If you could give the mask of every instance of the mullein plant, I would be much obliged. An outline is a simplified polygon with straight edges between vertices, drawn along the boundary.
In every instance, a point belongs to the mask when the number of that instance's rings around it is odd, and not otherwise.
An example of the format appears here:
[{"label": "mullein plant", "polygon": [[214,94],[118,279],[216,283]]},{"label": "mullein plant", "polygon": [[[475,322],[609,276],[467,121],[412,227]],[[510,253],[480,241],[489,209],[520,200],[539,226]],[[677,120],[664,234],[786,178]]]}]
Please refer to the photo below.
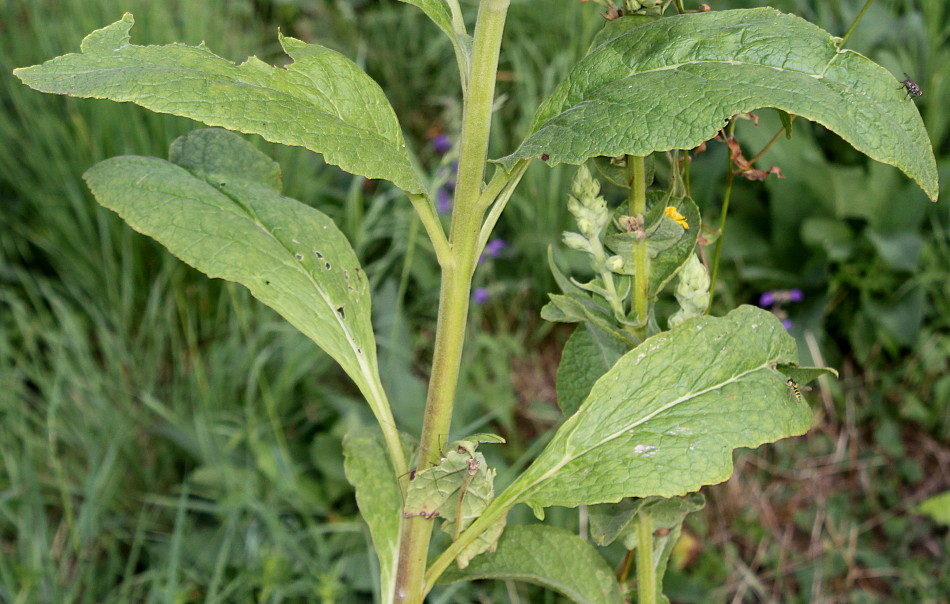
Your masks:
[{"label": "mullein plant", "polygon": [[[480,0],[472,33],[457,0],[402,0],[423,11],[452,44],[460,74],[462,117],[451,207],[437,208],[442,182],[421,172],[382,89],[351,60],[327,48],[280,35],[280,44],[294,62],[275,68],[253,57],[239,66],[215,55],[205,46],[131,44],[131,14],[86,36],[77,52],[14,72],[25,84],[44,92],[136,103],[154,111],[182,115],[218,127],[190,132],[172,143],[168,159],[134,156],[111,158],[90,168],[83,177],[97,200],[199,271],[244,285],[334,358],[360,391],[377,423],[354,431],[344,441],[345,467],[379,559],[379,601],[418,604],[441,582],[517,577],[561,592],[577,602],[621,604],[632,589],[641,604],[663,601],[662,578],[684,516],[702,505],[699,488],[729,478],[734,448],[753,447],[808,431],[812,413],[795,386],[832,370],[799,366],[796,344],[774,313],[744,305],[718,318],[709,314],[733,178],[749,170],[731,155],[718,227],[706,226],[690,196],[690,151],[717,136],[735,144],[732,118],[765,107],[777,112],[790,136],[792,117],[816,121],[874,159],[900,168],[933,199],[938,189],[936,162],[917,108],[892,73],[844,47],[850,32],[840,39],[797,17],[768,8],[689,13],[682,2],[599,2],[612,11],[588,53],[537,110],[523,141],[506,156],[487,161],[501,43],[511,0]],[[566,344],[557,376],[558,404],[566,417],[531,464],[500,490],[480,447],[504,445],[496,434],[453,434],[452,419],[476,266],[527,167],[535,163],[590,165],[626,194],[619,207],[609,210],[591,173],[580,168],[568,202],[579,229],[565,236],[566,245],[589,256],[594,279],[584,284],[550,263],[560,289],[541,312],[548,320],[578,324]],[[434,350],[421,434],[402,434],[379,376],[369,280],[345,236],[325,213],[280,194],[280,166],[227,128],[310,149],[348,173],[392,182],[415,208],[442,273]],[[550,506],[588,509],[587,539],[543,521]],[[597,547],[619,541],[629,553],[618,574]],[[656,300],[674,279],[678,312],[658,318]],[[507,527],[508,512],[516,505],[528,505],[538,522]],[[652,189],[654,164],[671,159],[668,190]],[[696,252],[712,232],[718,237],[708,273]],[[430,547],[436,528],[447,536],[448,546]]]}]

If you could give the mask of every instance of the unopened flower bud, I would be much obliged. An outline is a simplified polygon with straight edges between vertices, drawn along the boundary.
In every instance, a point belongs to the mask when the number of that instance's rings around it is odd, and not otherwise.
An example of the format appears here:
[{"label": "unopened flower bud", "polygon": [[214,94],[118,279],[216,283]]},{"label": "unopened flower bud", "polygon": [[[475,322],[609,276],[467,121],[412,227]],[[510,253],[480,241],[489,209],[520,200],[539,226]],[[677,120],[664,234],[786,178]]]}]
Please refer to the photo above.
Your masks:
[{"label": "unopened flower bud", "polygon": [[624,263],[623,259],[620,255],[616,255],[609,257],[606,261],[606,266],[609,271],[616,273],[621,273],[623,269]]},{"label": "unopened flower bud", "polygon": [[588,240],[580,234],[573,232],[564,232],[562,239],[565,245],[570,248],[575,250],[589,253],[591,250],[590,244]]},{"label": "unopened flower bud", "polygon": [[687,320],[704,314],[711,303],[710,288],[711,282],[707,270],[697,256],[693,253],[679,272],[679,281],[674,291],[675,296],[681,308],[677,313],[670,317],[669,322],[671,328]]},{"label": "unopened flower bud", "polygon": [[584,203],[588,203],[599,195],[600,191],[600,185],[598,181],[593,178],[589,170],[585,165],[581,165],[572,182],[572,187],[571,192],[573,196]]}]

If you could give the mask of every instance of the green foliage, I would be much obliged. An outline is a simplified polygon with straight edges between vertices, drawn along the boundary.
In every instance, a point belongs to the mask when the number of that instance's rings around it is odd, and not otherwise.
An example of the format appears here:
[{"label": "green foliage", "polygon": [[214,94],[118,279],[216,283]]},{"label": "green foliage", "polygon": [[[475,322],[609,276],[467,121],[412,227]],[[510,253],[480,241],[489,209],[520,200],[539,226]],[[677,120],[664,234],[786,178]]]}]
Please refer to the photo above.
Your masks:
[{"label": "green foliage", "polygon": [[211,53],[205,46],[168,45],[163,47],[130,45],[129,32],[135,20],[127,13],[120,21],[90,34],[82,42],[81,53],[62,56],[39,66],[15,70],[23,82],[38,90],[87,98],[106,98],[121,102],[133,102],[155,111],[186,116],[212,125],[260,135],[273,142],[302,146],[324,155],[327,161],[355,174],[391,180],[407,192],[420,193],[426,191],[412,167],[398,121],[382,90],[350,60],[324,47],[281,36],[281,47],[295,62],[285,69],[273,68],[253,57],[239,66]]},{"label": "green foliage", "polygon": [[[519,159],[547,156],[550,163],[581,163],[593,156],[646,155],[655,151],[693,148],[712,138],[731,116],[764,107],[775,107],[820,123],[872,158],[899,167],[919,184],[932,199],[937,196],[937,173],[929,139],[916,107],[905,99],[895,78],[883,68],[853,51],[838,49],[833,38],[821,29],[797,17],[765,8],[745,11],[718,11],[660,19],[634,28],[596,48],[575,67],[571,75],[537,111],[532,133],[517,151],[499,161],[508,169]],[[669,126],[674,115],[676,127]],[[843,102],[849,111],[840,111]]]},{"label": "green foliage", "polygon": [[400,488],[380,437],[374,433],[366,432],[361,434],[349,433],[343,443],[346,477],[356,490],[356,497],[363,519],[369,527],[380,566],[381,602],[392,601],[398,552],[399,524],[402,510],[400,504],[402,497]]},{"label": "green foliage", "polygon": [[[326,601],[345,599],[353,602],[353,589],[365,592],[374,589],[383,599],[392,593],[394,576],[396,542],[399,533],[397,524],[399,514],[398,506],[394,506],[400,496],[397,482],[393,480],[399,472],[394,472],[387,462],[381,443],[374,438],[357,436],[353,429],[360,421],[357,418],[359,411],[355,412],[351,393],[339,391],[330,386],[332,379],[323,380],[323,387],[317,390],[319,400],[316,409],[335,407],[341,414],[352,414],[333,428],[313,425],[327,418],[321,415],[320,420],[313,420],[313,404],[308,405],[306,412],[299,410],[294,403],[302,399],[301,394],[293,391],[294,380],[306,374],[312,377],[315,368],[317,375],[325,375],[329,366],[325,362],[315,367],[299,363],[290,368],[286,378],[275,391],[271,391],[264,376],[260,388],[264,393],[265,411],[254,410],[253,404],[245,404],[243,417],[240,414],[227,420],[227,430],[220,421],[201,422],[208,417],[207,412],[217,413],[243,396],[233,391],[236,383],[244,383],[246,378],[247,390],[256,392],[258,372],[269,366],[271,371],[282,370],[285,357],[293,357],[285,354],[274,355],[273,360],[268,355],[254,362],[253,367],[238,368],[241,365],[233,361],[245,350],[254,350],[252,336],[262,320],[256,319],[250,323],[242,321],[239,329],[227,324],[226,318],[210,331],[198,330],[190,333],[186,352],[173,358],[185,359],[174,371],[190,372],[194,366],[194,382],[199,383],[206,398],[212,392],[219,390],[230,392],[215,404],[205,403],[193,429],[188,415],[179,410],[171,410],[165,401],[143,394],[148,410],[132,423],[123,439],[117,439],[117,447],[132,444],[136,426],[151,424],[152,415],[161,416],[163,422],[162,429],[173,435],[171,438],[189,452],[185,457],[188,469],[179,476],[173,472],[161,479],[148,482],[156,490],[184,481],[174,497],[162,499],[166,508],[172,512],[171,521],[167,523],[170,536],[167,544],[150,547],[145,536],[153,528],[150,518],[134,525],[134,530],[129,531],[127,522],[122,534],[133,534],[133,555],[120,580],[123,590],[117,599],[199,598],[206,594],[209,601],[226,600],[239,593],[252,594],[259,601],[314,597],[315,594]],[[563,275],[557,276],[566,294],[548,308],[549,317],[584,323],[572,337],[563,357],[565,364],[559,369],[558,390],[566,392],[561,407],[567,415],[580,408],[580,412],[557,435],[552,446],[558,450],[552,454],[550,448],[541,457],[542,462],[563,453],[566,455],[562,460],[571,470],[591,471],[593,484],[603,479],[613,480],[615,474],[623,474],[627,468],[617,468],[629,462],[630,451],[613,451],[610,444],[594,443],[591,438],[599,429],[625,429],[627,425],[622,423],[630,418],[623,414],[645,404],[649,410],[652,394],[645,401],[628,397],[621,391],[621,385],[613,387],[603,382],[613,376],[621,381],[628,379],[631,372],[636,379],[636,372],[612,369],[617,358],[640,340],[635,337],[625,339],[623,331],[611,323],[616,318],[605,312],[602,301],[571,284]],[[134,183],[136,172],[144,167],[158,167],[160,173],[166,175],[154,190],[146,190],[142,199],[147,201],[150,194],[167,196],[171,192],[174,203],[180,202],[183,189],[194,199],[205,199],[208,194],[215,200],[212,205],[216,214],[225,216],[230,222],[235,215],[246,220],[250,212],[291,206],[299,215],[320,218],[316,221],[324,226],[333,226],[328,216],[277,195],[279,182],[273,162],[257,152],[252,153],[248,144],[240,141],[231,135],[192,134],[199,141],[202,136],[222,136],[217,152],[173,155],[171,163],[146,158],[125,158],[108,161],[90,172],[91,182],[98,177],[104,180],[98,184],[109,190],[116,181],[124,180],[140,187],[142,182],[149,184],[148,180]],[[408,250],[409,257],[404,260],[398,291],[391,281],[386,284],[388,288],[386,307],[381,314],[393,317],[391,324],[379,323],[379,317],[373,317],[378,331],[388,333],[390,350],[387,353],[393,362],[387,366],[393,381],[386,381],[387,389],[399,381],[410,386],[400,396],[400,401],[407,401],[407,406],[420,405],[424,394],[420,394],[420,387],[425,388],[414,361],[420,350],[426,350],[427,343],[422,339],[417,343],[403,335],[405,326],[398,323],[413,315],[402,308],[414,279],[434,279],[434,262],[430,258],[421,262],[411,259],[417,232],[411,218],[388,203],[391,200],[386,192],[368,201],[377,219],[384,217],[374,224],[374,214],[370,211],[369,220],[363,221],[362,196],[371,197],[368,186],[365,191],[361,179],[352,180],[346,213],[340,223],[347,235],[351,236],[358,255],[365,253],[363,266],[379,269],[380,272],[373,275],[383,275],[403,262],[401,254]],[[774,344],[774,352],[781,352],[780,356],[784,361],[770,361],[760,368],[768,379],[756,382],[757,386],[767,386],[762,389],[768,392],[761,405],[751,407],[761,417],[766,412],[761,408],[772,402],[774,408],[787,410],[785,426],[771,431],[774,439],[805,427],[805,404],[798,401],[789,405],[790,401],[797,398],[787,384],[784,384],[785,375],[799,382],[825,371],[820,368],[797,368],[797,356],[778,336],[785,333],[775,327],[775,319],[770,318],[768,339]],[[903,237],[899,228],[887,231],[888,219],[875,218],[875,231],[842,234],[828,249],[834,249],[838,259],[853,259],[865,252],[855,245],[856,240],[867,242],[888,266],[906,272],[916,267],[919,259],[929,258],[920,237]],[[320,47],[306,45],[291,38],[281,38],[288,52],[297,61],[287,70],[274,69],[254,59],[239,66],[210,55],[203,47],[137,47],[125,46],[122,52],[147,53],[154,48],[174,49],[173,52],[193,53],[200,57],[221,63],[217,65],[224,69],[223,65],[238,73],[242,69],[271,74],[277,79],[290,77],[288,75],[312,57],[316,64],[325,61],[346,73],[357,73],[357,79],[366,76],[349,62]],[[385,396],[379,391],[375,358],[364,364],[359,361],[359,352],[364,348],[353,343],[345,331],[342,334],[316,327],[313,317],[306,317],[295,322],[293,317],[290,320],[300,326],[317,342],[329,350],[343,364],[371,400],[375,397],[377,404]],[[373,586],[366,572],[367,564],[372,565],[372,558],[365,548],[361,548],[360,526],[355,522],[332,523],[318,526],[312,514],[328,514],[335,520],[340,520],[337,511],[341,506],[346,513],[352,513],[352,507],[347,508],[346,495],[350,492],[338,467],[340,440],[344,432],[355,435],[347,443],[347,473],[351,481],[357,488],[357,499],[369,525],[381,562],[382,583]],[[675,234],[691,236],[683,239],[664,236],[664,242],[652,241],[653,269],[661,268],[664,275],[651,289],[651,295],[656,296],[671,277],[674,276],[684,259],[691,256],[700,224],[700,210],[689,201],[692,212],[688,218],[697,230],[684,233],[677,231]],[[370,171],[366,166],[372,164],[373,169],[392,170],[388,177],[399,184],[399,179],[418,187],[418,192],[423,192],[422,180],[409,163],[408,154],[398,148],[393,156],[396,162],[377,161],[375,165],[359,153],[348,156],[344,151],[334,156],[333,141],[324,150],[333,164],[333,156],[345,167],[350,166],[355,173],[368,174]],[[899,346],[908,346],[916,341],[906,334],[915,332],[923,321],[925,303],[918,293],[914,298],[915,306],[909,308],[891,308],[885,305],[866,304],[870,311],[881,317],[880,324],[897,335]],[[62,461],[54,461],[59,467],[54,468],[53,475],[59,483],[51,490],[59,493],[64,516],[73,543],[83,544],[97,534],[97,525],[86,523],[83,519],[77,524],[73,518],[71,493],[81,492],[72,484],[68,489],[67,480],[72,481],[70,473],[62,471]],[[461,65],[464,65],[468,55],[458,42],[464,38],[459,32],[463,30],[460,15],[450,15],[442,3],[406,0],[434,18],[441,29],[451,38]],[[570,582],[564,576],[551,577],[545,569],[534,568],[522,555],[511,555],[512,561],[501,557],[502,562],[515,568],[519,563],[526,562],[525,575],[519,578],[560,589],[563,593],[574,594],[580,601],[602,601],[584,599],[586,597],[569,589],[579,589],[576,585],[563,586]],[[692,341],[680,344],[682,355],[671,355],[667,360],[674,364],[679,361],[686,370],[678,377],[684,381],[698,373],[705,357],[707,363],[711,357],[718,362],[718,347],[709,344],[708,350],[695,350]],[[16,358],[19,364],[28,355],[12,352],[18,350],[18,333],[28,333],[32,328],[26,319],[31,314],[25,310],[29,305],[12,295],[8,303],[18,312],[13,337],[10,340],[0,339],[1,358]],[[872,220],[877,215],[853,200],[875,189],[873,183],[867,185],[868,191],[851,191],[857,173],[844,171],[835,180],[845,192],[847,215]],[[494,414],[474,419],[475,425],[464,432],[474,431],[476,429],[494,429],[494,426],[481,427],[494,419],[502,421],[507,431],[506,436],[523,428],[523,422],[513,417],[514,402],[497,401],[498,409],[492,412]],[[476,537],[456,558],[464,565],[478,552],[492,548],[504,528],[505,517],[495,522],[487,530]],[[673,523],[672,533],[655,538],[655,569],[661,578],[680,529],[681,516]],[[487,459],[474,452],[477,440],[467,441],[467,447],[456,443],[449,445],[452,450],[446,459],[454,453],[464,461],[466,471],[474,459],[477,477],[480,470],[487,468],[490,460],[495,468],[495,458]],[[200,311],[186,300],[182,292],[191,291],[177,283],[173,289],[179,293],[174,309],[188,322],[208,311],[208,296],[199,298]],[[240,229],[231,234],[215,231],[223,239],[215,249],[244,246],[260,238],[265,231]],[[266,527],[266,534],[275,538],[246,559],[234,554],[235,543],[252,542],[258,535],[253,524],[259,522]],[[477,491],[484,496],[473,497],[471,501],[479,500],[477,511],[463,514],[466,526],[485,506],[492,497],[491,481],[479,480]],[[608,46],[619,43],[621,31],[635,32],[643,22],[624,19],[617,23],[630,23],[629,29],[612,24],[604,31],[613,31],[599,39]],[[230,331],[239,331],[243,335],[231,341],[231,352],[215,358],[208,350],[216,350],[213,338]],[[465,494],[471,489],[471,485],[460,486],[451,492],[459,496],[451,496],[438,506],[447,519],[455,509],[449,504],[453,502],[462,508],[467,501]],[[901,448],[899,433],[891,422],[877,431],[889,450],[899,451]],[[188,211],[182,213],[182,223],[173,224],[180,232],[202,228],[209,222],[203,222],[200,215]],[[656,421],[679,419],[665,416],[667,409],[662,410],[655,417],[633,418],[634,430],[644,426],[647,434],[657,429]],[[554,468],[545,481],[550,478],[552,491],[574,486],[574,477],[560,474],[563,468]],[[0,560],[0,599],[13,599],[10,591],[4,588],[9,578],[17,573],[10,564]],[[473,567],[483,563],[488,570],[484,576],[506,577],[496,572],[501,566],[490,553],[472,559]],[[657,249],[657,243],[684,243],[683,248],[665,269],[659,260],[669,248]],[[239,290],[225,285],[221,290],[226,292],[221,301],[211,298],[211,304],[228,304],[227,296],[239,304],[247,304],[251,301]],[[362,343],[368,343],[374,351],[373,331],[370,325],[368,303],[364,316],[361,315],[359,334],[363,337]],[[44,395],[36,399],[43,402],[44,397],[58,401],[56,404],[70,406],[75,397],[74,389],[69,390],[69,397],[55,398],[58,387],[44,385]],[[36,383],[36,378],[4,377],[4,384],[13,384],[19,396],[31,395],[30,387],[23,388],[23,384]],[[460,399],[478,400],[482,385],[471,378],[477,371],[463,368],[463,380],[471,380],[475,390],[462,393]],[[824,244],[824,228],[831,222],[809,227],[809,243],[816,249]],[[122,362],[114,365],[116,374],[111,379],[122,387],[115,390],[138,391],[135,384],[129,385],[124,381],[128,370],[122,367]],[[505,360],[516,355],[507,350],[492,361],[494,375],[506,375]],[[303,220],[276,222],[278,229],[271,229],[272,238],[279,242],[281,229],[303,228]],[[296,255],[288,257],[294,251],[287,249],[287,241],[283,241],[283,250],[273,249],[275,257],[282,257],[286,268],[295,267]],[[324,318],[339,322],[349,319],[350,300],[344,310],[347,316],[345,320],[338,314],[334,317],[332,311],[342,308],[331,301],[324,309]],[[39,288],[42,294],[31,293],[30,304],[36,304],[37,309],[44,303],[37,300],[57,300],[49,293],[48,283]],[[296,443],[287,444],[288,435],[307,441],[311,435],[315,436],[308,456],[306,451],[301,452]],[[732,467],[724,463],[730,457],[732,446],[729,445],[715,451],[715,464],[722,463],[724,468]],[[573,559],[570,573],[562,573],[564,575],[582,574],[585,580],[590,575],[590,568]],[[210,266],[202,264],[202,257],[190,262],[214,276],[218,269],[214,263],[221,259],[211,255],[213,261]],[[108,476],[117,456],[111,451],[103,457],[103,473],[97,476]],[[384,122],[395,124],[391,109],[380,93],[374,98],[381,99],[380,108],[385,115]],[[423,307],[422,316],[431,316],[431,309],[419,301],[425,299],[425,295],[408,294],[416,308]],[[416,473],[420,488],[427,484],[425,477],[434,475],[440,467],[421,469]],[[126,552],[120,547],[112,550],[104,558],[115,568],[114,560],[124,560]],[[151,289],[157,294],[149,294],[151,308],[159,308],[163,288],[160,286]],[[289,342],[295,342],[304,356],[312,355],[312,347],[306,345],[306,341],[293,340],[293,334],[288,333]],[[85,57],[102,50],[96,48],[96,38],[84,45],[84,55],[69,55],[70,57]],[[170,244],[174,247],[184,248],[181,254],[184,258],[190,252],[200,255],[205,252],[197,246],[192,251],[180,241]],[[605,585],[615,586],[609,568],[600,560],[598,563],[607,570],[605,575],[598,570],[594,573],[604,577]],[[183,269],[165,260],[161,275],[175,274]],[[356,256],[339,231],[335,231],[334,239],[342,240],[348,257],[355,261]],[[521,535],[520,528],[509,529],[500,546],[500,554],[510,551],[505,549],[506,537]],[[87,563],[79,571],[88,578],[98,574],[93,566],[97,562]],[[123,285],[124,290],[141,299],[145,288],[137,288],[128,283]],[[941,364],[939,352],[933,355],[937,361],[928,361],[923,376]],[[230,259],[229,266],[243,265],[248,258],[246,253]],[[69,345],[55,347],[62,360],[71,356]],[[454,537],[465,527],[454,527],[451,522],[442,525]],[[35,417],[21,416],[20,427],[37,424]],[[308,476],[306,468],[317,469],[324,480],[314,480]],[[111,333],[117,330],[114,325],[106,325],[106,329],[89,330],[88,333]],[[151,557],[147,563],[138,564],[138,553],[146,550]],[[790,130],[791,120],[787,114],[778,113],[786,130]],[[739,327],[732,335],[724,328],[723,333],[734,350],[731,337],[739,338]],[[657,171],[662,182],[667,169],[663,161],[658,162]],[[331,290],[317,278],[315,291],[325,293]],[[113,569],[100,582],[107,585],[118,575]],[[545,484],[535,483],[541,496],[550,498],[553,495],[545,491]],[[57,438],[51,437],[52,459],[61,460],[56,454]],[[85,374],[94,374],[97,370],[95,363],[83,366]],[[577,537],[560,544],[567,547],[580,547]],[[388,140],[390,148],[402,140],[398,125],[394,127],[399,139]],[[38,536],[36,543],[45,544],[51,540],[51,534]],[[593,364],[581,362],[583,354],[594,354]],[[127,325],[139,323],[135,312],[128,315]],[[479,347],[479,350],[498,350],[490,341]],[[740,404],[745,400],[741,396],[725,400],[729,404]],[[42,509],[43,490],[33,499],[37,502],[37,509]],[[511,441],[524,443],[525,435],[514,433]],[[400,419],[414,415],[411,409],[401,409]],[[6,501],[0,501],[0,511],[10,518],[12,514],[7,513]],[[88,328],[73,330],[79,342]],[[267,202],[267,208],[253,205],[259,197]],[[522,451],[515,450],[503,454],[511,460]],[[339,557],[336,553],[351,551],[355,544],[357,553]],[[242,150],[235,156],[228,155],[228,146]],[[598,401],[598,398],[613,399],[618,407]],[[704,402],[701,396],[692,396],[686,403]],[[708,436],[712,438],[720,426],[714,422]],[[547,190],[556,190],[556,171]],[[88,352],[90,357],[98,358],[100,353],[98,347]],[[182,99],[173,94],[164,99],[173,103]],[[547,527],[529,527],[524,534],[537,529],[547,533]],[[213,556],[206,555],[211,542],[216,547]],[[56,594],[67,600],[78,592]],[[214,378],[220,381],[208,383],[209,375],[220,374],[223,376]],[[127,313],[133,308],[133,302],[123,301]],[[515,465],[525,463],[531,457],[530,451]],[[125,206],[134,207],[137,200],[125,199]],[[289,288],[300,293],[304,288],[299,283]],[[939,267],[939,256],[929,256],[932,263]],[[302,433],[297,432],[299,421],[308,427]],[[33,588],[28,586],[17,595],[21,598]],[[78,533],[75,527],[82,527],[84,537],[74,538]],[[528,548],[522,544],[511,550],[524,552]],[[125,269],[130,274],[144,271],[133,267]],[[38,515],[35,524],[42,526],[44,514]],[[279,298],[271,304],[280,310],[282,302]],[[754,432],[759,425],[754,420],[748,430]],[[173,85],[161,85],[161,91],[172,90]],[[543,215],[549,219],[557,215],[557,210]],[[757,445],[763,436],[747,439]],[[727,388],[721,390],[728,395],[739,394]],[[645,505],[625,500],[621,505]],[[710,209],[700,199],[699,205],[706,212]],[[244,442],[251,453],[244,459]],[[229,363],[230,371],[220,369],[220,365]],[[687,415],[686,420],[693,421],[699,414]],[[795,136],[805,129],[796,124]],[[412,37],[400,30],[398,38]],[[617,367],[626,367],[632,363],[621,361]],[[273,511],[264,508],[276,500]],[[465,601],[464,592],[458,592],[457,598]],[[120,358],[122,353],[112,352],[113,359]],[[82,592],[94,599],[93,590]],[[525,72],[515,69],[519,80]],[[390,240],[396,244],[382,251]],[[634,249],[633,245],[620,251],[626,253]],[[740,376],[736,375],[733,383],[741,384]],[[654,212],[662,207],[654,200]],[[165,459],[175,459],[177,454],[175,451]],[[652,461],[634,459],[649,466]],[[243,192],[234,193],[232,183]],[[80,315],[67,313],[63,317],[79,317]],[[33,353],[45,346],[32,346]],[[111,26],[121,30],[123,22]],[[167,371],[156,371],[155,375],[166,375]],[[152,572],[151,567],[163,569],[162,572]],[[919,250],[920,253],[904,253],[906,250]],[[152,253],[144,258],[154,256],[154,248],[147,248]],[[331,216],[335,211],[331,204],[328,212]],[[96,488],[96,483],[90,482],[90,491]],[[223,530],[216,523],[227,522]],[[210,521],[202,516],[203,513],[214,518]],[[784,390],[778,390],[779,381],[782,381]],[[675,416],[678,407],[669,407]],[[155,514],[156,517],[169,517],[169,514]],[[573,8],[559,11],[567,15]],[[671,381],[673,378],[663,373],[664,379]],[[148,569],[140,574],[137,569],[144,567]],[[782,423],[781,417],[774,419],[776,424]],[[538,542],[549,543],[547,536]],[[367,302],[370,282],[366,284]],[[626,545],[631,548],[634,544],[629,539]],[[906,102],[900,109],[907,109],[910,106]],[[406,228],[392,229],[391,224]],[[495,391],[509,392],[510,389],[496,389]],[[449,435],[442,434],[443,440],[449,440]],[[590,458],[576,461],[590,453]],[[12,249],[10,244],[4,244],[6,250]],[[530,235],[536,236],[543,226]],[[664,226],[669,221],[659,218]],[[266,414],[257,420],[257,413]],[[615,415],[619,424],[612,424]],[[244,429],[234,428],[247,423]],[[330,83],[342,85],[337,79]],[[651,330],[659,328],[655,324],[650,326]],[[313,271],[303,271],[313,277]],[[244,276],[232,277],[244,281]],[[486,392],[494,386],[484,386]],[[45,459],[46,456],[38,455],[37,459]],[[556,208],[558,204],[544,204]],[[17,461],[9,466],[17,468]],[[74,180],[67,174],[66,181]],[[518,270],[529,270],[527,265]],[[51,434],[62,434],[52,429]],[[207,354],[207,363],[201,363]],[[125,41],[129,27],[125,28]],[[295,426],[284,429],[289,423]],[[535,506],[544,504],[532,501]],[[200,194],[190,195],[200,189]],[[708,190],[699,195],[709,195]],[[576,443],[582,448],[572,448]],[[582,489],[586,483],[579,481]],[[392,421],[385,427],[392,428]],[[367,84],[374,92],[380,92]],[[571,363],[577,363],[577,367],[571,367]],[[483,397],[496,403],[491,397]],[[381,407],[376,405],[377,415]],[[905,471],[913,473],[913,467]],[[2,446],[5,451],[12,447]],[[220,175],[228,177],[221,181]],[[188,184],[181,179],[186,176]],[[184,398],[186,402],[195,397]],[[50,380],[51,383],[58,384],[58,381]],[[42,431],[38,433],[42,442]],[[6,541],[4,532],[0,536]],[[322,432],[313,434],[314,429]],[[123,235],[128,241],[130,235]],[[49,325],[56,325],[55,322],[48,322]],[[647,342],[657,342],[658,340],[647,340]],[[293,417],[298,423],[291,423]],[[504,462],[497,467],[504,468]],[[399,478],[404,480],[405,472]],[[463,76],[463,86],[467,85]],[[917,176],[927,171],[925,168]],[[603,495],[595,493],[595,498]],[[614,493],[611,498],[620,496]],[[23,559],[29,556],[24,552]],[[146,208],[147,214],[152,208]],[[527,241],[527,234],[522,241]],[[101,52],[100,54],[114,54]]]},{"label": "green foliage", "polygon": [[950,526],[950,491],[944,491],[943,493],[933,496],[922,502],[917,506],[916,511],[929,517],[934,521],[946,526]]},{"label": "green foliage", "polygon": [[653,337],[623,356],[594,386],[582,407],[561,426],[537,460],[509,487],[510,497],[536,508],[555,505],[572,506],[618,501],[621,497],[678,495],[727,479],[732,470],[732,449],[753,446],[806,432],[812,422],[809,407],[789,394],[784,376],[775,369],[776,364],[794,362],[795,344],[775,317],[759,309],[743,306],[722,318],[704,317]]},{"label": "green foliage", "polygon": [[129,156],[107,160],[90,169],[84,177],[101,204],[117,212],[135,229],[157,239],[181,259],[210,276],[243,283],[259,300],[271,306],[331,355],[355,381],[378,413],[380,409],[375,341],[370,320],[370,297],[368,281],[346,238],[325,214],[279,194],[280,180],[279,167],[245,141],[223,130],[195,130],[171,145],[170,161]]},{"label": "green foliage", "polygon": [[445,583],[465,580],[488,579],[513,579],[533,583],[558,591],[580,604],[619,604],[624,601],[619,592],[611,571],[595,548],[575,535],[562,529],[540,525],[512,526],[506,530],[494,553],[478,557],[465,569],[447,571],[440,580]]}]

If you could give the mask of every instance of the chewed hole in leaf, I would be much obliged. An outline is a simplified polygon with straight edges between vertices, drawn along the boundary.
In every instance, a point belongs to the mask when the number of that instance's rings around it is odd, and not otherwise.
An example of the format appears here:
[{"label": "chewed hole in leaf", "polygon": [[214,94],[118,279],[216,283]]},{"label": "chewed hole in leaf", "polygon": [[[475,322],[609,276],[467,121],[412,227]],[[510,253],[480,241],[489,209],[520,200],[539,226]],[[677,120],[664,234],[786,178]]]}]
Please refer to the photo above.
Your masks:
[{"label": "chewed hole in leaf", "polygon": [[331,270],[331,264],[328,262],[326,262],[325,264],[325,268],[328,270]]},{"label": "chewed hole in leaf", "polygon": [[342,306],[337,307],[336,310],[337,313],[340,318],[340,319],[345,320],[345,315],[344,306],[340,305]]},{"label": "chewed hole in leaf", "polygon": [[296,252],[295,257],[298,261],[302,261],[303,259],[303,255],[299,253],[297,253]]},{"label": "chewed hole in leaf", "polygon": [[322,253],[320,251],[314,250],[314,252],[313,252],[317,258],[322,260],[324,257]]}]

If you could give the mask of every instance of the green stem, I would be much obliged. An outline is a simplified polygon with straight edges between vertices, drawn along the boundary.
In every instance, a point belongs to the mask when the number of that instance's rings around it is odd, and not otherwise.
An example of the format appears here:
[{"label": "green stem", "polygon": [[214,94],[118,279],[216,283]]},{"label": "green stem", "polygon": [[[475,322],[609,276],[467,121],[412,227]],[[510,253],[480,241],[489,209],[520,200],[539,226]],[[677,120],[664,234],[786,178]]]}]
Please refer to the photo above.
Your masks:
[{"label": "green stem", "polygon": [[[710,280],[710,302],[706,312],[707,314],[711,311],[716,289],[716,282],[718,275],[727,216],[732,192],[734,177],[733,165],[731,151],[727,149],[727,180],[719,224],[718,235],[716,242]],[[727,136],[731,136],[731,129],[730,132]]]},{"label": "green stem", "polygon": [[839,43],[837,48],[841,49],[844,48],[845,44],[852,34],[873,2],[873,0],[867,0],[865,4]]},{"label": "green stem", "polygon": [[[481,254],[485,247],[496,224],[517,186],[520,182],[529,164],[527,160],[519,160],[508,174],[501,177],[494,175],[491,182],[482,194],[478,205],[484,210],[490,206],[490,210],[482,225],[476,249],[476,254]],[[499,167],[498,172],[504,172]]]},{"label": "green stem", "polygon": [[413,194],[409,194],[408,196],[416,211],[433,245],[438,260],[441,266],[451,257],[451,250],[437,213],[430,200],[423,195]]},{"label": "green stem", "polygon": [[[639,337],[644,337],[648,320],[648,295],[649,265],[648,244],[646,236],[635,243],[633,256],[634,268],[633,303],[633,309]],[[646,217],[646,196],[645,165],[644,156],[626,156],[629,187],[629,208],[630,216],[637,217]]]},{"label": "green stem", "polygon": [[[461,361],[469,304],[472,276],[478,255],[477,249],[483,213],[478,203],[483,186],[500,46],[510,0],[481,0],[476,25],[470,78],[463,116],[459,165],[449,240],[449,255],[442,263],[442,279],[434,354],[418,457],[420,468],[439,463],[441,444],[449,433]],[[433,522],[420,516],[402,520],[394,600],[401,604],[421,604],[424,596],[424,577]]]},{"label": "green stem", "polygon": [[636,522],[637,546],[637,568],[638,604],[656,604],[657,585],[655,568],[653,562],[653,519],[648,514],[639,513]]}]

